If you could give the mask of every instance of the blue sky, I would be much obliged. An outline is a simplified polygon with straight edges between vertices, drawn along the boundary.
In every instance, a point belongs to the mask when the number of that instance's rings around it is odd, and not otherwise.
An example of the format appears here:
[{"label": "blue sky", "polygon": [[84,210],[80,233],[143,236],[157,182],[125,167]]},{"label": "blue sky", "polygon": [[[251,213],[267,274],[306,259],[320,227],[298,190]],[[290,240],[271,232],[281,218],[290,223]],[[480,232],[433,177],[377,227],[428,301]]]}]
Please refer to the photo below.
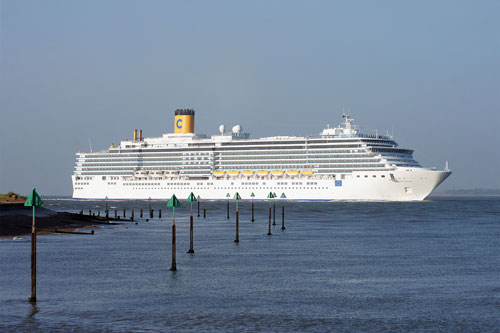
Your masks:
[{"label": "blue sky", "polygon": [[44,194],[70,195],[75,151],[88,151],[88,138],[97,151],[131,136],[134,128],[142,128],[145,136],[157,136],[173,130],[173,113],[176,108],[194,108],[196,112],[196,132],[214,134],[219,126],[239,124],[254,137],[277,135],[315,135],[327,124],[338,125],[343,108],[349,111],[364,131],[393,131],[399,145],[415,149],[414,157],[424,166],[443,168],[447,159],[454,173],[440,188],[500,188],[500,1],[130,1],[0,1],[0,192],[13,191],[25,193],[35,186]]}]

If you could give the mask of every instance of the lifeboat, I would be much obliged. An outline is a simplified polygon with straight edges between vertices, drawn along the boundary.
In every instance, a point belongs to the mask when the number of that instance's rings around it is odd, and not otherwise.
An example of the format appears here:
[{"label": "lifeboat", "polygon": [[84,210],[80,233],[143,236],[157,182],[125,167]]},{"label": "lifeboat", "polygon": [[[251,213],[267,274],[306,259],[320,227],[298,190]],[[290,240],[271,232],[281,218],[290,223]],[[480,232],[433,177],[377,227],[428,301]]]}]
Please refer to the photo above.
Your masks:
[{"label": "lifeboat", "polygon": [[269,171],[263,170],[259,171],[256,173],[260,176],[267,176],[269,173]]},{"label": "lifeboat", "polygon": [[280,170],[274,170],[273,172],[272,170],[272,175],[277,176],[282,176],[284,173],[284,171]]},{"label": "lifeboat", "polygon": [[225,175],[226,173],[226,171],[215,171],[214,174],[216,177],[221,177]]},{"label": "lifeboat", "polygon": [[309,176],[314,174],[314,171],[310,170],[304,170],[302,173],[305,175],[309,175]]},{"label": "lifeboat", "polygon": [[240,171],[231,171],[227,173],[229,174],[229,175],[233,177],[238,176],[240,173]]},{"label": "lifeboat", "polygon": [[300,171],[292,170],[288,170],[287,173],[289,176],[295,176],[300,174]]},{"label": "lifeboat", "polygon": [[242,171],[243,175],[248,176],[252,176],[254,173],[254,171],[243,171],[243,173]]}]

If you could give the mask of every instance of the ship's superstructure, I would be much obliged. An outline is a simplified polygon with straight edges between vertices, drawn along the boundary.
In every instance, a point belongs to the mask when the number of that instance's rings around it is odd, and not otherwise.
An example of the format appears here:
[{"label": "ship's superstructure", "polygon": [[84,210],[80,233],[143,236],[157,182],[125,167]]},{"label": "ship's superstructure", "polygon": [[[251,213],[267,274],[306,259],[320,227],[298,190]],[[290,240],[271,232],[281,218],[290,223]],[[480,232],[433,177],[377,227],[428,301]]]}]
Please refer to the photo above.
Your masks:
[{"label": "ship's superstructure", "polygon": [[225,199],[238,191],[242,199],[250,199],[253,193],[255,199],[265,199],[269,192],[285,195],[288,200],[422,200],[436,187],[452,173],[448,169],[439,171],[423,168],[412,157],[413,151],[399,147],[390,135],[371,135],[361,133],[347,113],[343,115],[344,121],[339,127],[324,129],[317,137],[279,136],[253,139],[236,124],[228,134],[222,124],[219,129],[221,133],[210,137],[194,134],[194,109],[180,109],[175,111],[174,132],[155,138],[142,138],[142,130],[134,130],[133,139],[122,141],[118,147],[111,146],[106,152],[77,153],[73,184],[73,197],[86,199],[169,199],[173,193],[180,198],[185,198],[192,192],[204,199]]}]

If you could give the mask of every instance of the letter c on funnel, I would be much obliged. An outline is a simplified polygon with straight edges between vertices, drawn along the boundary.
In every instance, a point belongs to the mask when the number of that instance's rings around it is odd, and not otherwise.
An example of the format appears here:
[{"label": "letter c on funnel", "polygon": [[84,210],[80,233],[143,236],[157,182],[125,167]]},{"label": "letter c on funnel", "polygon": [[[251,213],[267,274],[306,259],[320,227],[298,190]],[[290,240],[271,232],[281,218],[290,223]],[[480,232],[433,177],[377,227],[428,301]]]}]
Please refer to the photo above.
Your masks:
[{"label": "letter c on funnel", "polygon": [[183,128],[182,127],[182,119],[178,119],[176,122],[176,127],[179,129]]}]

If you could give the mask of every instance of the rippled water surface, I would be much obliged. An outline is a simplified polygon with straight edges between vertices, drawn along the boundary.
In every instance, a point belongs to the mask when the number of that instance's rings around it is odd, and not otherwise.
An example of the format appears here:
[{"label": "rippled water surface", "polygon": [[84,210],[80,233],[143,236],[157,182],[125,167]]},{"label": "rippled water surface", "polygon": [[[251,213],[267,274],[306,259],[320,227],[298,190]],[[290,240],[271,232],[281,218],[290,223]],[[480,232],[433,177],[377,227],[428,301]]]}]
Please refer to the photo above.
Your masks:
[{"label": "rippled water surface", "polygon": [[[235,245],[234,203],[231,203],[231,218],[226,220],[226,203],[202,202],[201,207],[207,209],[207,219],[195,217],[195,255],[187,254],[189,246],[189,205],[185,202],[176,211],[177,239],[177,272],[171,272],[171,211],[166,209],[165,202],[154,202],[155,218],[149,221],[139,218],[138,208],[148,209],[148,202],[110,202],[111,212],[135,209],[136,222],[102,227],[93,236],[60,234],[38,236],[38,302],[32,306],[27,300],[30,290],[30,238],[18,240],[0,239],[0,331],[158,331],[162,330],[191,331],[221,330],[232,331],[372,331],[395,330],[494,331],[500,330],[500,198],[473,198],[435,197],[423,202],[411,203],[374,203],[352,202],[312,203],[286,203],[286,230],[281,230],[281,203],[277,204],[276,223],[270,236],[266,235],[268,226],[268,203],[256,202],[256,222],[250,223],[249,202],[240,202],[240,242]],[[104,208],[104,202],[46,199],[46,207],[63,212]],[[163,210],[162,220],[157,217],[159,207]]]}]

